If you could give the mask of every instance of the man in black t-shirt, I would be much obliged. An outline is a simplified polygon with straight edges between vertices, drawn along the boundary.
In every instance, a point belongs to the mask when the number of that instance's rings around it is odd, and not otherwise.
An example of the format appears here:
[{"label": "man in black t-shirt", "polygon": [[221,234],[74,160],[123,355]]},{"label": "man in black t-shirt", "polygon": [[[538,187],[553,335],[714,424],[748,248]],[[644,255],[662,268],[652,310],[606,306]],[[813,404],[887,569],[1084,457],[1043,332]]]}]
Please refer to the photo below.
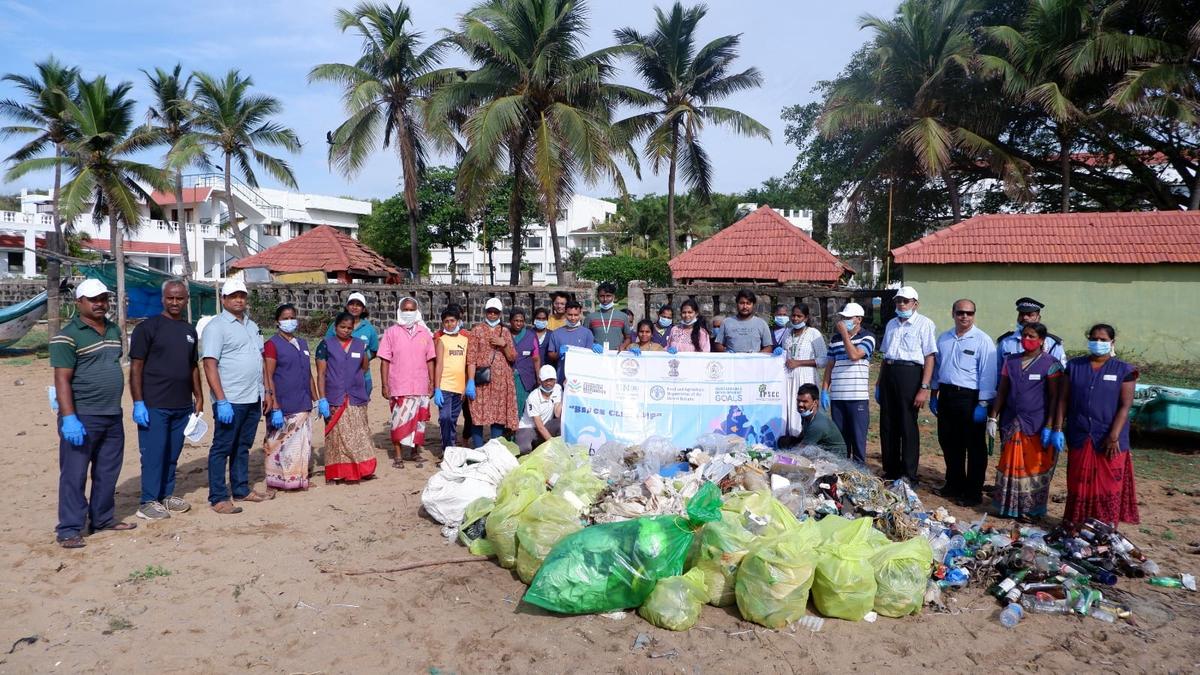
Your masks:
[{"label": "man in black t-shirt", "polygon": [[189,298],[187,283],[174,278],[164,283],[162,289],[163,313],[141,323],[133,331],[130,348],[130,390],[134,402],[133,419],[137,425],[141,460],[141,506],[137,512],[139,517],[151,520],[168,518],[172,512],[181,513],[190,510],[190,504],[174,494],[176,467],[183,445],[185,427],[191,414],[203,412],[203,397],[198,366],[198,339],[194,327],[183,318]]}]

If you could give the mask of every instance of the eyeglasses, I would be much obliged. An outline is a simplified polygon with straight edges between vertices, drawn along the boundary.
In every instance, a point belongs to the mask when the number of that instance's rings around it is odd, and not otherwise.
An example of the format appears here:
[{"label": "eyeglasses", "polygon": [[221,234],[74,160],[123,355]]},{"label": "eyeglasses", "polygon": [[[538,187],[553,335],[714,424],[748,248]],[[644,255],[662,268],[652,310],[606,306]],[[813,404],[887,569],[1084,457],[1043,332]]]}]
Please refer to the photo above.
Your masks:
[{"label": "eyeglasses", "polygon": [[975,311],[961,310],[955,310],[954,314],[957,316],[974,316],[976,312]]}]

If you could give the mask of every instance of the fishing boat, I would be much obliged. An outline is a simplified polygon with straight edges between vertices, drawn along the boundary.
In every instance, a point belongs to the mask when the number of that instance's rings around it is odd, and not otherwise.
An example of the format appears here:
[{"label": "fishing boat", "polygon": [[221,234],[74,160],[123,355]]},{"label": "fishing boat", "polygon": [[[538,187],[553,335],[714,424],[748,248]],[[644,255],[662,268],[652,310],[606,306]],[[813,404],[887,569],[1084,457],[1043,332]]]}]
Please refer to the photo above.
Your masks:
[{"label": "fishing boat", "polygon": [[0,309],[0,349],[9,347],[23,338],[35,324],[45,316],[47,309],[47,293],[44,291],[25,301]]},{"label": "fishing boat", "polygon": [[1130,412],[1131,420],[1139,429],[1151,432],[1168,432],[1190,434],[1200,434],[1200,390],[1139,383],[1136,387],[1134,402]]}]

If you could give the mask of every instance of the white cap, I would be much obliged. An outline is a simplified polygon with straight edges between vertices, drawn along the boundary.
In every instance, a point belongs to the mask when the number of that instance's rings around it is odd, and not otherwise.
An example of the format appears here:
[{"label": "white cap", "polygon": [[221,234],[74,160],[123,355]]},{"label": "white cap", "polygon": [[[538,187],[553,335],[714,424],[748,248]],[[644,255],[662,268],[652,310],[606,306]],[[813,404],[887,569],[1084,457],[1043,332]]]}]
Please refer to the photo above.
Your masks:
[{"label": "white cap", "polygon": [[494,309],[502,312],[503,306],[501,300],[498,298],[493,297],[486,301],[484,308],[486,313],[487,309],[488,310]]},{"label": "white cap", "polygon": [[221,290],[222,297],[228,296],[238,292],[248,293],[248,290],[244,282],[240,279],[230,278],[223,283]]},{"label": "white cap", "polygon": [[360,292],[353,292],[348,297],[345,304],[349,305],[348,304],[353,301],[358,301],[365,307],[367,306],[366,297]]},{"label": "white cap", "polygon": [[539,371],[539,381],[543,381],[549,379],[553,379],[557,380],[557,372],[554,366],[546,364],[548,365],[542,365]]},{"label": "white cap", "polygon": [[89,278],[80,283],[75,289],[75,299],[86,298],[94,298],[100,296],[109,294],[111,292],[100,279]]},{"label": "white cap", "polygon": [[851,317],[864,317],[865,313],[864,308],[856,302],[849,302],[840,310],[839,314],[844,317],[850,318]]},{"label": "white cap", "polygon": [[917,291],[912,286],[902,286],[897,292],[895,297],[905,298],[912,300],[918,300],[919,298]]}]

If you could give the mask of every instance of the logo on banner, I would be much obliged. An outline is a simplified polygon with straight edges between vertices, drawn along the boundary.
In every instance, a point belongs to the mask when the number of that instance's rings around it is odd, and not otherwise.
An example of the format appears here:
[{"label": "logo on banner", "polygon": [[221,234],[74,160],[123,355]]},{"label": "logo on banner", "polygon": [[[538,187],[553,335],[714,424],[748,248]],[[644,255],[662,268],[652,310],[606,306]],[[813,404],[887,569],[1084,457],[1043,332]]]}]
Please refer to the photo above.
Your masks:
[{"label": "logo on banner", "polygon": [[776,401],[781,399],[780,392],[773,389],[769,390],[766,384],[760,384],[758,388],[759,400],[767,400]]},{"label": "logo on banner", "polygon": [[582,385],[578,378],[570,378],[567,383],[568,390],[573,393],[579,393],[582,388]]},{"label": "logo on banner", "polygon": [[632,377],[638,374],[639,365],[636,359],[628,358],[623,360],[620,365],[622,374],[627,377]]},{"label": "logo on banner", "polygon": [[711,380],[720,380],[723,375],[723,367],[721,363],[713,361],[708,364],[706,368],[707,377]]},{"label": "logo on banner", "polygon": [[671,359],[668,362],[669,371],[668,369],[668,377],[675,378],[679,377],[679,366],[680,364],[678,359]]},{"label": "logo on banner", "polygon": [[665,388],[659,385],[656,385],[650,388],[650,396],[652,400],[657,401],[661,401],[665,396]]}]

